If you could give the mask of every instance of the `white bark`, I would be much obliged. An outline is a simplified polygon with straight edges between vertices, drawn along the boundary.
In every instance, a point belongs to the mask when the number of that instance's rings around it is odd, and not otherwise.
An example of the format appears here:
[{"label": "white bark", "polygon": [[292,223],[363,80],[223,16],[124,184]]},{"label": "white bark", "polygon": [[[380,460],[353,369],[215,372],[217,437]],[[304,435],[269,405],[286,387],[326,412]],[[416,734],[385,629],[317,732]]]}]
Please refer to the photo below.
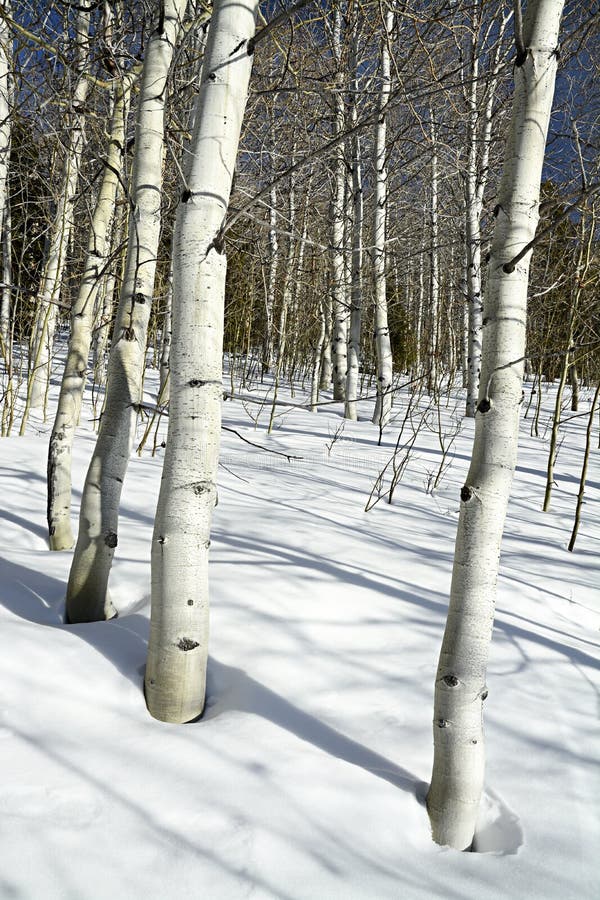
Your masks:
[{"label": "white bark", "polygon": [[[341,142],[335,149],[334,178],[334,194],[332,204],[332,278],[333,314],[334,318],[332,355],[333,359],[333,376],[334,400],[344,401],[345,397],[347,370],[347,340],[349,311],[346,295],[345,252],[345,230],[344,225],[346,180],[344,154],[344,146]],[[342,3],[336,5],[334,16],[333,41],[333,52],[337,67],[335,79],[335,135],[338,136],[344,132],[345,121],[343,93],[342,50]]]},{"label": "white bark", "polygon": [[462,492],[449,610],[436,679],[434,722],[434,766],[427,802],[435,841],[462,850],[471,846],[483,782],[484,758],[482,723],[482,702],[487,695],[486,667],[493,622],[501,537],[516,460],[525,340],[527,288],[531,252],[513,268],[507,264],[534,236],[538,219],[539,191],[557,62],[558,31],[564,0],[529,0],[523,33],[527,53],[523,64],[515,66],[515,94],[490,262],[486,299],[486,323],[483,330],[482,374],[471,465]]},{"label": "white bark", "polygon": [[430,136],[432,148],[431,165],[431,198],[430,221],[430,239],[431,243],[430,256],[430,315],[431,327],[429,351],[429,390],[436,393],[438,389],[438,374],[441,368],[440,349],[440,293],[439,270],[438,221],[438,199],[439,183],[437,141],[436,130],[431,109],[430,111]]},{"label": "white bark", "polygon": [[164,400],[168,399],[168,385],[170,369],[170,352],[172,340],[172,270],[168,279],[166,303],[163,318],[161,341],[160,374],[160,389]]},{"label": "white bark", "polygon": [[[266,300],[266,331],[264,343],[265,347],[263,356],[262,367],[263,373],[270,371],[273,363],[273,345],[274,313],[276,302],[276,289],[279,258],[279,247],[277,235],[277,196],[276,185],[272,184],[269,195],[269,222],[270,226],[268,234],[269,246],[269,257]],[[275,178],[275,171],[272,165],[271,172],[271,177]]]},{"label": "white bark", "polygon": [[89,87],[88,81],[90,12],[93,5],[89,0],[79,7],[76,25],[76,68],[78,76],[72,100],[72,115],[69,122],[69,136],[61,181],[59,186],[55,214],[38,299],[37,316],[31,344],[31,373],[26,407],[21,430],[22,434],[31,408],[40,409],[44,404],[49,381],[53,342],[63,275],[73,226],[73,208],[77,192],[81,159],[85,143],[85,104]]},{"label": "white bark", "polygon": [[[288,312],[292,298],[292,273],[294,269],[295,255],[295,244],[291,233],[296,224],[295,191],[294,179],[291,175],[288,199],[288,219],[290,231],[290,235],[288,239],[287,258],[283,260],[283,281],[281,293],[281,301],[278,331],[278,338],[277,359],[275,367],[273,389],[273,397],[268,429],[268,434],[272,434],[280,382],[287,341]],[[294,146],[292,157],[296,154]]]},{"label": "white bark", "polygon": [[145,359],[147,328],[152,301],[160,227],[164,124],[164,107],[168,73],[187,0],[166,0],[160,4],[162,31],[156,29],[148,42],[142,75],[136,125],[135,155],[129,192],[134,211],[130,214],[127,256],[108,367],[106,406],[85,482],[80,512],[78,537],[67,588],[67,617],[70,622],[91,621],[116,615],[108,594],[108,579],[118,537],[118,515],[121,492],[133,441]]},{"label": "white bark", "polygon": [[379,99],[379,117],[376,128],[375,151],[376,186],[375,199],[373,248],[373,260],[375,303],[375,338],[377,362],[377,397],[372,421],[382,429],[388,424],[391,408],[392,396],[391,389],[393,376],[392,365],[392,353],[388,322],[386,263],[387,169],[386,126],[386,108],[391,91],[390,60],[389,44],[394,23],[394,12],[389,8],[385,15],[381,57],[381,83]]},{"label": "white bark", "polygon": [[323,339],[321,352],[319,369],[320,371],[318,388],[321,390],[328,390],[331,385],[333,368],[332,353],[332,318],[333,308],[330,284],[328,283],[326,288],[326,292],[321,301],[320,313],[322,318],[323,334]]},{"label": "white bark", "polygon": [[173,332],[169,429],[152,548],[152,614],[145,687],[150,714],[163,721],[184,722],[199,716],[204,707],[208,629],[208,556],[212,510],[215,504],[221,418],[223,317],[226,264],[220,233],[229,199],[252,62],[250,43],[254,34],[257,0],[241,0],[235,5],[215,0],[199,93],[188,186],[178,210],[173,247]]},{"label": "white bark", "polygon": [[353,213],[352,222],[352,244],[350,298],[350,329],[348,346],[345,412],[345,419],[358,420],[357,404],[360,361],[362,310],[362,238],[363,216],[362,170],[360,158],[360,145],[357,137],[353,142],[354,148],[352,174]]},{"label": "white bark", "polygon": [[[356,421],[358,417],[357,406],[360,360],[362,313],[363,203],[362,172],[360,142],[358,135],[354,133],[351,140],[352,157],[351,181],[348,186],[349,226],[351,251],[349,288],[350,312],[350,328],[347,353],[347,368],[345,410],[344,417]],[[358,31],[357,18],[352,17],[350,65],[352,76],[350,97],[349,128],[355,128],[357,121],[357,107],[359,88]]]},{"label": "white bark", "polygon": [[[311,395],[310,406],[311,412],[318,412],[318,407],[319,389],[325,379],[323,375],[323,370],[325,362],[324,357],[324,353],[327,330],[326,326],[328,315],[330,311],[327,306],[327,298],[323,297],[320,304],[320,327],[317,342],[314,351],[311,378]],[[327,387],[329,383],[327,380]]]},{"label": "white bark", "polygon": [[475,417],[481,367],[482,327],[483,318],[481,246],[481,221],[485,188],[487,184],[489,158],[492,134],[493,108],[502,56],[502,45],[508,17],[504,17],[499,24],[495,50],[486,86],[487,96],[481,110],[480,85],[479,44],[480,14],[476,7],[469,50],[469,83],[466,97],[467,105],[467,166],[465,186],[465,237],[467,258],[466,279],[468,312],[467,349],[467,386],[466,417]]},{"label": "white bark", "polygon": [[10,16],[11,10],[10,0],[1,0],[0,5],[0,224],[2,244],[3,268],[3,285],[0,306],[0,337],[5,358],[9,357],[11,280],[10,267],[10,244],[11,232],[8,187],[8,176],[11,142],[11,117],[12,95],[11,75],[12,61],[12,39],[6,18],[2,15]]},{"label": "white bark", "polygon": [[68,549],[74,545],[71,525],[71,465],[73,440],[79,420],[82,400],[88,368],[93,320],[97,296],[110,251],[111,237],[111,226],[114,220],[115,204],[125,149],[125,136],[129,94],[132,82],[132,77],[126,77],[116,89],[110,133],[104,172],[92,220],[86,258],[78,294],[71,311],[71,327],[67,355],[55,419],[48,448],[48,507],[47,514],[51,550]]},{"label": "white bark", "polygon": [[[125,249],[123,242],[123,235],[127,232],[128,204],[125,205],[124,210],[119,208],[119,199],[122,195],[122,187],[117,192],[116,205],[116,218],[113,223],[112,232],[111,248],[112,262],[103,280],[101,289],[98,299],[95,319],[93,349],[94,371],[93,381],[97,387],[104,386],[106,381],[106,359],[111,321],[113,316],[114,300],[118,272],[121,280],[124,271]],[[125,172],[125,181],[127,176]]]},{"label": "white bark", "polygon": [[[418,287],[416,307],[415,338],[415,378],[421,377],[422,371],[423,320],[424,316],[425,291],[424,286],[424,272],[425,264],[423,251],[419,252],[418,273]],[[425,231],[423,228],[423,235]]]}]

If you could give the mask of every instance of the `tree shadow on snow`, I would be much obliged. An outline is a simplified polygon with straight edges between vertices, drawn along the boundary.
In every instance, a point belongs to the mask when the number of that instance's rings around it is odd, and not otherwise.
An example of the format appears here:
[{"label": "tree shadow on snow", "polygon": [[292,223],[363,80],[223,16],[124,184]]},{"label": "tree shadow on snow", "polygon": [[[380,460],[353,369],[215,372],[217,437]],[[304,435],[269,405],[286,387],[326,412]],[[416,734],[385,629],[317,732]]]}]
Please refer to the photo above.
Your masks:
[{"label": "tree shadow on snow", "polygon": [[398,788],[413,794],[418,794],[423,785],[415,776],[391,761],[341,733],[315,716],[304,711],[280,695],[256,680],[240,669],[226,665],[210,656],[208,665],[206,706],[201,721],[208,721],[233,710],[261,717],[332,756],[364,769]]}]

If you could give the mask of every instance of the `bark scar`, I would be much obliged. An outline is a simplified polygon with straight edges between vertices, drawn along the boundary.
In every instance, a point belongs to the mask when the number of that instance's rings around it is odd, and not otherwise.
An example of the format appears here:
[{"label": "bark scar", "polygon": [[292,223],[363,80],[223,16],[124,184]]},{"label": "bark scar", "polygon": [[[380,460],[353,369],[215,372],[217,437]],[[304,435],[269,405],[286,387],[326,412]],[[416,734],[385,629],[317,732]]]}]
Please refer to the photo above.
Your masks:
[{"label": "bark scar", "polygon": [[185,652],[192,650],[198,647],[199,643],[189,638],[180,638],[176,645],[179,649]]}]

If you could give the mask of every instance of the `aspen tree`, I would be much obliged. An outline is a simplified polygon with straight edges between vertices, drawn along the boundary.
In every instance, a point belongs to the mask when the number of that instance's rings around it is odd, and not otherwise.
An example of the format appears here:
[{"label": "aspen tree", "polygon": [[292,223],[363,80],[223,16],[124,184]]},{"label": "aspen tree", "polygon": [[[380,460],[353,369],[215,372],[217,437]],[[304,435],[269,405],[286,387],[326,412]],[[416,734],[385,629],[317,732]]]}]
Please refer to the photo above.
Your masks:
[{"label": "aspen tree", "polygon": [[529,0],[522,27],[517,14],[515,28],[517,50],[513,106],[490,258],[483,331],[482,370],[471,464],[461,496],[449,609],[436,678],[434,716],[434,765],[427,801],[434,841],[461,850],[471,847],[484,776],[482,704],[487,696],[486,669],[492,630],[501,539],[516,460],[525,345],[527,291],[531,250],[517,262],[513,260],[535,235],[538,217],[540,183],[558,59],[558,30],[565,0]]},{"label": "aspen tree", "polygon": [[162,0],[157,5],[156,26],[147,45],[141,80],[136,125],[135,153],[130,190],[130,199],[133,209],[129,219],[128,248],[108,367],[106,403],[97,441],[87,473],[80,510],[79,531],[67,588],[67,618],[69,622],[95,621],[117,615],[108,593],[108,580],[114,552],[118,542],[118,519],[120,498],[134,437],[146,351],[146,336],[152,301],[160,230],[161,194],[164,135],[164,110],[168,73],[187,0]]},{"label": "aspen tree", "polygon": [[[11,123],[12,89],[11,81],[12,59],[12,36],[5,16],[10,16],[10,0],[3,0],[0,4],[0,234],[4,259],[6,260],[5,247],[10,248],[10,221],[8,177],[11,141]],[[0,305],[0,332],[1,350],[7,363],[10,355],[9,348],[10,326],[10,280],[8,286],[4,277]],[[8,266],[3,260],[3,276],[10,274],[10,254],[8,254]]]},{"label": "aspen tree", "polygon": [[391,411],[392,355],[388,318],[386,272],[386,248],[387,186],[387,157],[386,134],[387,130],[386,111],[391,89],[390,64],[390,43],[394,22],[394,12],[389,8],[385,14],[381,53],[381,81],[379,99],[379,115],[376,127],[375,140],[375,153],[376,187],[375,193],[373,259],[375,302],[375,340],[377,360],[377,397],[372,421],[382,429],[387,425]]},{"label": "aspen tree", "polygon": [[468,83],[465,87],[465,98],[467,110],[467,161],[465,183],[465,227],[467,316],[466,331],[467,345],[466,349],[467,383],[466,417],[474,417],[477,400],[481,367],[481,342],[483,313],[482,292],[481,223],[485,188],[487,184],[493,120],[493,108],[503,56],[503,40],[509,17],[504,15],[499,22],[495,39],[495,48],[491,56],[489,72],[482,91],[480,87],[480,71],[479,46],[482,28],[481,9],[475,5],[468,49]]},{"label": "aspen tree", "polygon": [[71,327],[66,361],[62,379],[56,415],[49,443],[47,475],[48,479],[48,502],[47,515],[51,550],[69,549],[74,545],[70,515],[71,509],[71,471],[72,447],[76,428],[79,422],[83,394],[88,368],[94,311],[103,273],[110,252],[111,230],[115,212],[115,205],[125,150],[125,134],[129,95],[134,76],[127,76],[116,87],[110,134],[103,176],[92,220],[86,258],[78,294],[71,311]]},{"label": "aspen tree", "polygon": [[0,229],[2,286],[0,290],[0,356],[3,360],[6,378],[3,383],[4,400],[2,412],[1,434],[6,435],[10,430],[10,423],[14,392],[12,365],[13,361],[12,354],[11,306],[12,294],[12,231],[9,184],[8,180],[11,146],[11,118],[13,99],[12,71],[13,65],[12,36],[5,16],[10,16],[11,10],[10,0],[4,0],[0,5]]},{"label": "aspen tree", "polygon": [[208,560],[212,511],[215,504],[221,421],[222,385],[222,356],[226,259],[221,228],[227,211],[251,72],[257,0],[240,0],[234,5],[225,0],[215,0],[198,94],[189,168],[178,208],[173,244],[173,288],[170,410],[167,442],[152,544],[152,594],[151,627],[145,682],[146,699],[150,713],[159,720],[182,723],[201,715],[204,706],[208,644]]},{"label": "aspen tree", "polygon": [[[350,207],[349,226],[351,248],[350,265],[350,328],[348,337],[346,389],[345,396],[345,417],[356,421],[358,417],[357,404],[360,362],[362,313],[363,220],[364,205],[363,201],[361,147],[358,135],[354,132],[350,141],[352,152],[352,165],[348,190],[348,206]],[[350,95],[349,125],[352,130],[356,127],[359,84],[358,25],[356,11],[353,10],[351,37],[350,65],[352,73],[352,79]]]},{"label": "aspen tree", "polygon": [[559,432],[562,416],[562,405],[564,390],[572,366],[572,346],[575,334],[575,330],[589,270],[593,260],[594,244],[597,239],[595,207],[592,205],[589,224],[587,215],[582,212],[579,227],[579,246],[572,287],[570,294],[570,307],[568,320],[566,345],[561,365],[559,381],[556,394],[546,473],[546,484],[543,505],[543,512],[549,511],[554,482],[554,470],[559,448]]},{"label": "aspen tree", "polygon": [[88,72],[90,49],[90,29],[92,2],[88,0],[78,7],[75,31],[75,67],[77,79],[71,104],[71,114],[68,124],[68,140],[55,214],[49,239],[42,281],[39,291],[39,303],[31,346],[30,375],[25,409],[20,434],[24,433],[30,408],[41,408],[44,404],[50,375],[51,355],[63,275],[73,222],[73,211],[78,185],[81,159],[85,143],[85,105],[89,87]]},{"label": "aspen tree", "polygon": [[439,169],[436,125],[433,118],[433,111],[429,109],[429,127],[432,152],[431,159],[431,202],[429,223],[431,247],[429,252],[430,262],[430,277],[429,281],[430,295],[430,320],[431,324],[429,348],[428,375],[428,388],[431,393],[437,394],[439,388],[438,381],[442,363],[440,356],[441,333],[440,328],[440,288],[439,265]]},{"label": "aspen tree", "polygon": [[[334,322],[333,329],[333,376],[334,400],[345,401],[347,371],[347,342],[349,310],[346,295],[345,255],[346,241],[344,224],[346,180],[344,152],[344,146],[341,141],[335,149],[334,166],[334,191],[332,203],[332,285]],[[336,64],[334,104],[335,104],[335,136],[343,134],[345,127],[345,115],[343,93],[342,49],[343,5],[340,1],[336,6],[334,13],[333,40],[333,54]]]}]

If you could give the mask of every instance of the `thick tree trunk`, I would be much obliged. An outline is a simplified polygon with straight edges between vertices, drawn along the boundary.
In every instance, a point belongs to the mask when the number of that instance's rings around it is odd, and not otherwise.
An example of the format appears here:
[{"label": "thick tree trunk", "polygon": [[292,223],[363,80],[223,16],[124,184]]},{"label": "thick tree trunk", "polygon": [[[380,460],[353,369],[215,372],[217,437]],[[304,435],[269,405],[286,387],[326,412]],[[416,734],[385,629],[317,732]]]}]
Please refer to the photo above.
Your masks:
[{"label": "thick tree trunk", "polygon": [[187,0],[162,0],[158,5],[156,21],[162,23],[162,30],[155,30],[148,42],[142,76],[136,128],[135,154],[130,193],[133,211],[130,217],[127,256],[108,367],[106,403],[97,441],[87,474],[80,511],[79,530],[67,591],[67,618],[70,622],[93,621],[116,615],[108,594],[108,579],[118,537],[118,518],[120,498],[134,436],[145,359],[147,328],[152,302],[160,227],[165,95],[169,70]]},{"label": "thick tree trunk", "polygon": [[235,5],[215,0],[198,99],[188,184],[178,210],[173,246],[173,332],[169,429],[152,546],[152,618],[145,686],[148,709],[155,718],[171,722],[185,722],[199,715],[204,708],[208,631],[208,556],[212,512],[215,502],[221,419],[223,318],[226,264],[220,231],[229,199],[252,62],[250,43],[254,34],[257,0],[241,0]]},{"label": "thick tree trunk", "polygon": [[110,252],[111,230],[115,212],[115,204],[124,154],[128,101],[133,78],[127,77],[116,91],[104,173],[93,217],[83,274],[78,295],[71,311],[71,330],[56,415],[49,443],[47,472],[48,480],[48,502],[47,515],[51,550],[69,549],[74,545],[71,524],[71,465],[73,440],[79,419],[88,366],[93,322],[96,300]]},{"label": "thick tree trunk", "polygon": [[526,51],[515,67],[515,96],[490,260],[483,334],[482,373],[471,466],[462,493],[449,610],[436,679],[434,721],[434,766],[427,801],[434,841],[462,850],[471,846],[484,775],[482,703],[487,695],[486,668],[492,629],[501,538],[516,460],[526,324],[526,307],[530,252],[515,266],[508,263],[532,238],[537,227],[540,182],[557,65],[558,31],[564,0],[529,0],[522,35]]}]

